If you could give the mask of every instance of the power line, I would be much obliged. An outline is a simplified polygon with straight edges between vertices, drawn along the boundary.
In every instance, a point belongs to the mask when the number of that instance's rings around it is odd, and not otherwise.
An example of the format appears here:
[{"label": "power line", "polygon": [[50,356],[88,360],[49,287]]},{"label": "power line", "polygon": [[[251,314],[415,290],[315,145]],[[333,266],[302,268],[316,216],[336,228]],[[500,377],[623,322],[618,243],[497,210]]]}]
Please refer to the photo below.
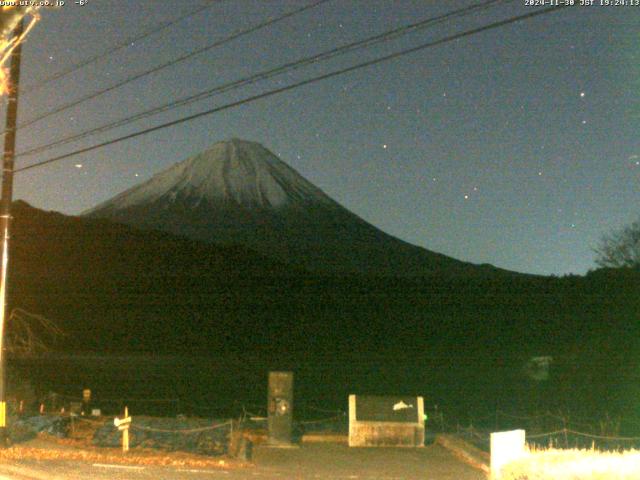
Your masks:
[{"label": "power line", "polygon": [[47,84],[65,77],[84,67],[85,67],[128,47],[133,43],[139,42],[153,35],[171,27],[177,24],[183,20],[198,14],[211,7],[220,0],[208,0],[205,5],[195,10],[171,20],[161,23],[147,31],[131,37],[115,45],[104,52],[80,61],[68,67],[60,72],[54,74],[32,85],[27,85],[25,93],[31,93],[38,90]]},{"label": "power line", "polygon": [[249,97],[179,119],[159,125],[80,149],[20,168],[15,170],[16,173],[32,169],[56,162],[84,153],[160,130],[239,106],[301,87],[394,59],[428,48],[436,46],[479,33],[563,9],[565,5],[549,7],[495,22],[443,38],[399,51],[394,53],[315,77]]},{"label": "power line", "polygon": [[132,82],[189,59],[195,56],[223,45],[242,36],[249,34],[272,25],[302,12],[318,6],[331,0],[318,0],[308,5],[294,10],[277,17],[240,31],[206,46],[197,49],[157,66],[140,73],[130,76],[115,84],[93,93],[84,96],[40,115],[28,121],[19,124],[17,128],[23,128],[29,126],[53,115],[60,113],[87,101],[98,97]]},{"label": "power line", "polygon": [[123,126],[142,119],[212,97],[218,94],[256,83],[278,75],[296,70],[311,64],[316,63],[363,48],[367,48],[399,37],[403,35],[459,17],[487,9],[501,3],[510,3],[515,0],[489,0],[480,4],[463,8],[401,27],[357,41],[308,57],[273,68],[236,81],[229,82],[193,95],[188,96],[149,110],[111,122],[95,128],[82,132],[18,153],[18,157],[40,153],[55,147],[85,138],[89,136]]}]

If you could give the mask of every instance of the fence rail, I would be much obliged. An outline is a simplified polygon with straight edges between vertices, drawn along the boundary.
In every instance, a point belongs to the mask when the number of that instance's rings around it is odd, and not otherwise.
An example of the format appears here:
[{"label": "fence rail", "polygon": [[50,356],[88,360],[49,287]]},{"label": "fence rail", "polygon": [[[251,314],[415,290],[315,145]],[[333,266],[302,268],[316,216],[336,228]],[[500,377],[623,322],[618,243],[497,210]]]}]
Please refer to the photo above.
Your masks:
[{"label": "fence rail", "polygon": [[[425,409],[428,418],[426,426],[428,433],[455,433],[471,440],[484,448],[488,448],[490,432],[520,428],[528,431],[527,439],[538,444],[547,441],[568,446],[588,446],[587,441],[608,448],[633,446],[640,449],[640,436],[635,436],[640,431],[626,428],[623,420],[604,414],[602,418],[584,419],[566,412],[539,412],[529,415],[519,412],[499,409],[481,416],[465,414],[469,427],[463,428],[455,416],[446,409],[434,405]],[[102,398],[95,394],[90,405],[100,408],[103,414],[119,414],[126,405],[137,415],[173,417],[182,414],[203,418],[234,418],[241,421],[264,421],[268,416],[266,405],[241,401],[219,402],[213,400],[206,402],[198,398]],[[348,415],[344,410],[333,408],[329,405],[316,405],[299,401],[294,408],[295,416],[294,426],[301,432],[344,429]],[[82,402],[81,396],[55,394],[47,397],[45,401],[67,406],[72,402]],[[54,410],[47,407],[46,412],[59,412],[61,408]]]}]

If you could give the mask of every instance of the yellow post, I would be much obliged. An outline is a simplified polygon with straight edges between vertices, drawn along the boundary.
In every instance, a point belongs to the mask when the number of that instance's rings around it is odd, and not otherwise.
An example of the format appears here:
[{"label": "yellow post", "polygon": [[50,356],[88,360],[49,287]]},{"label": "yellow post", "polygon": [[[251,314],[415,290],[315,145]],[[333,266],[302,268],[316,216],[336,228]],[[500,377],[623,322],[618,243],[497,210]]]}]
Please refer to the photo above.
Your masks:
[{"label": "yellow post", "polygon": [[[129,433],[128,429],[130,425],[126,424],[126,428],[123,431],[122,443],[123,453],[125,453],[129,451]],[[124,415],[124,419],[128,418],[128,407],[125,406]]]}]

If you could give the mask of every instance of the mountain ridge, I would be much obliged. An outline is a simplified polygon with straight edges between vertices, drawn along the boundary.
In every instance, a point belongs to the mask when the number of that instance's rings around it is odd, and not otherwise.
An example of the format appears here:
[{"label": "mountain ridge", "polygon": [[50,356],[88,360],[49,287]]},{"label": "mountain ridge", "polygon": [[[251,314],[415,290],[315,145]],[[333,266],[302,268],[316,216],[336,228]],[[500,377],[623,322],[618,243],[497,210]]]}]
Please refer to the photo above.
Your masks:
[{"label": "mountain ridge", "polygon": [[446,272],[465,275],[502,273],[517,274],[488,265],[476,265],[416,246],[385,233],[339,204],[260,144],[235,138],[229,141],[218,142],[204,152],[177,163],[143,183],[135,186],[83,213],[86,217],[105,218],[144,229],[156,229],[210,243],[242,245],[274,259],[315,271],[411,276]]}]

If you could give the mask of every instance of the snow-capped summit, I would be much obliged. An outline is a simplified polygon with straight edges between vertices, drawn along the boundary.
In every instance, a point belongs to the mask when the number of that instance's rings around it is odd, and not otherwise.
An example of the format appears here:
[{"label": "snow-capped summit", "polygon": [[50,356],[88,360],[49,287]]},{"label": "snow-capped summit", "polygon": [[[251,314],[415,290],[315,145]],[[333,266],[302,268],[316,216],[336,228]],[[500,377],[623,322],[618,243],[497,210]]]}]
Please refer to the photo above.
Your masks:
[{"label": "snow-capped summit", "polygon": [[260,144],[236,139],[217,143],[207,150],[183,161],[156,175],[144,183],[128,190],[91,210],[87,214],[104,210],[122,209],[162,201],[173,203],[177,201],[185,202],[185,206],[200,207],[204,202],[210,205],[222,204],[235,205],[250,208],[265,208],[276,209],[286,206],[320,203],[329,204],[334,203],[329,197]]},{"label": "snow-capped summit", "polygon": [[140,228],[160,230],[207,242],[244,245],[270,257],[310,269],[335,272],[363,272],[377,274],[421,275],[428,273],[483,272],[494,269],[487,267],[477,267],[407,243],[381,231],[340,205],[261,145],[253,142],[234,139],[217,143],[204,152],[174,165],[145,182],[126,191],[86,212],[86,216],[110,219]]}]

